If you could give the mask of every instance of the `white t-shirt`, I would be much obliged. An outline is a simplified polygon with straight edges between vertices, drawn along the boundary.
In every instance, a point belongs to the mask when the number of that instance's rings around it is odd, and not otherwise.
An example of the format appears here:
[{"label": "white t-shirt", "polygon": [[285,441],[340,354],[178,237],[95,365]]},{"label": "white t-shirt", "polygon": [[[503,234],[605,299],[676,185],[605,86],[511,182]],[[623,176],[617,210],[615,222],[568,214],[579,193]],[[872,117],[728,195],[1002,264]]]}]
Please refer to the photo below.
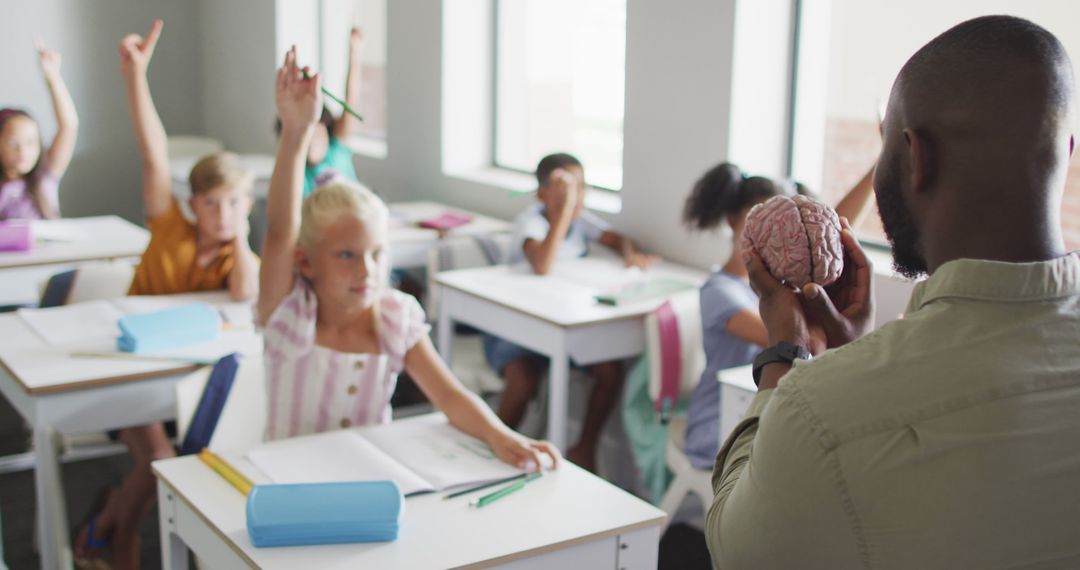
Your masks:
[{"label": "white t-shirt", "polygon": [[[546,217],[543,204],[536,204],[518,215],[513,224],[513,232],[509,250],[505,262],[511,264],[526,260],[523,248],[526,240],[531,239],[542,241],[546,238],[550,229],[550,223]],[[609,224],[591,212],[584,210],[580,216],[571,223],[569,230],[556,255],[556,259],[569,259],[581,257],[587,254],[589,243],[597,241],[605,231],[611,229]]]}]

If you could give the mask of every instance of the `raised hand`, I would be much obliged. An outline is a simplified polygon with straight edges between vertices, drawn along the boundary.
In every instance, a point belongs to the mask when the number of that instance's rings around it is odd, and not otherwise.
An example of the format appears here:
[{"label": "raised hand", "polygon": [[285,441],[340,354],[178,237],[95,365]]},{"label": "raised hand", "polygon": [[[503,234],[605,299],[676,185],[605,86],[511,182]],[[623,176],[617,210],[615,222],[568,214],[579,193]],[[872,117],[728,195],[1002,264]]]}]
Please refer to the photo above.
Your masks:
[{"label": "raised hand", "polygon": [[277,72],[275,92],[275,100],[283,129],[298,128],[305,128],[317,122],[321,114],[323,106],[319,74],[308,77],[308,68],[301,69],[297,63],[296,49],[294,45],[286,54],[284,65]]},{"label": "raised hand", "polygon": [[359,57],[365,38],[362,28],[358,27],[351,28],[349,44],[351,56],[355,58]]},{"label": "raised hand", "polygon": [[53,79],[60,77],[61,59],[60,52],[47,48],[40,39],[35,38],[34,43],[38,55],[39,65],[46,79]]},{"label": "raised hand", "polygon": [[137,34],[129,34],[122,39],[119,45],[122,72],[126,75],[137,74],[145,74],[160,36],[163,26],[163,21],[159,19],[154,21],[150,30],[145,38]]}]

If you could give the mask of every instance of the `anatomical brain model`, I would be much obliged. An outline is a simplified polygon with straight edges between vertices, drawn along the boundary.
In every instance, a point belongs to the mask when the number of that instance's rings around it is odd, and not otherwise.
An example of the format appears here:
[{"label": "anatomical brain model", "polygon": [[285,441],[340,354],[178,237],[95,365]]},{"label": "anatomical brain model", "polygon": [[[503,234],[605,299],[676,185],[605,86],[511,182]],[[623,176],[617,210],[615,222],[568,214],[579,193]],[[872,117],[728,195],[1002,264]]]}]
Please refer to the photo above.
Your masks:
[{"label": "anatomical brain model", "polygon": [[805,196],[797,195],[792,197],[777,196],[757,205],[750,210],[742,234],[742,246],[745,251],[755,250],[771,274],[779,280],[801,287],[811,282],[824,286],[830,285],[838,279],[843,269],[843,250],[840,238],[841,228],[839,218],[832,208]]}]

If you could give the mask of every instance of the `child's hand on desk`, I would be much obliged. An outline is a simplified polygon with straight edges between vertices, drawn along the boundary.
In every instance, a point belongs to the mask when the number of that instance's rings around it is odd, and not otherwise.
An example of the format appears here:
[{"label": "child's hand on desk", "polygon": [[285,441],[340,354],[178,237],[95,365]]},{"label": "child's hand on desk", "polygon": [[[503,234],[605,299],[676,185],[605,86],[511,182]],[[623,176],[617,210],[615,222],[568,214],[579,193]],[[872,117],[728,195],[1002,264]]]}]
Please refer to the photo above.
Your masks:
[{"label": "child's hand on desk", "polygon": [[624,257],[624,262],[627,267],[635,267],[641,269],[647,269],[656,263],[660,261],[660,257],[656,255],[640,253],[641,252],[628,252]]},{"label": "child's hand on desk", "polygon": [[545,454],[550,460],[551,468],[556,468],[561,458],[559,451],[550,442],[533,440],[510,430],[496,432],[487,442],[499,459],[506,463],[527,471],[540,471],[547,462],[542,458]]}]

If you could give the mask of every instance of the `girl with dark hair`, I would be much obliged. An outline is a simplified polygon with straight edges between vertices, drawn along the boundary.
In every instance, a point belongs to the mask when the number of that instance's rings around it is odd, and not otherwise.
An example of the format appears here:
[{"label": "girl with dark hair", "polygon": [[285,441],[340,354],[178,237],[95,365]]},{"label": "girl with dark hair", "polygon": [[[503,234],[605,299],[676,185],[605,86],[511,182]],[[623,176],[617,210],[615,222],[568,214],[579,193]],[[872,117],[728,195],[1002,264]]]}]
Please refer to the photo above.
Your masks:
[{"label": "girl with dark hair", "polygon": [[73,102],[60,73],[61,55],[36,42],[39,64],[50,93],[58,127],[57,132],[47,150],[43,148],[38,124],[26,111],[10,108],[0,109],[0,221],[11,219],[45,219],[59,217],[58,189],[60,181],[72,157],[78,132],[78,116]]},{"label": "girl with dark hair", "polygon": [[[308,197],[317,187],[339,178],[354,182],[358,180],[352,160],[352,152],[344,143],[354,132],[359,120],[346,111],[337,117],[324,105],[311,140],[308,145],[304,177],[303,197]],[[345,103],[352,109],[360,109],[361,95],[363,33],[361,28],[353,27],[350,34],[348,67],[346,80]],[[275,130],[280,137],[282,127],[280,118],[275,123]]]},{"label": "girl with dark hair", "polygon": [[[725,224],[731,229],[732,252],[726,262],[712,273],[699,292],[706,366],[689,404],[684,451],[695,469],[711,469],[719,449],[719,386],[716,373],[722,369],[750,364],[758,352],[768,345],[768,336],[758,311],[758,298],[749,285],[747,269],[742,260],[740,238],[749,210],[755,205],[777,195],[807,194],[806,188],[799,183],[779,183],[764,177],[746,175],[737,166],[725,162],[709,170],[695,184],[684,206],[683,221],[690,230],[703,231],[714,230]],[[863,215],[872,195],[871,183],[873,168],[841,201],[837,208],[839,214],[849,219],[854,226]]]}]

